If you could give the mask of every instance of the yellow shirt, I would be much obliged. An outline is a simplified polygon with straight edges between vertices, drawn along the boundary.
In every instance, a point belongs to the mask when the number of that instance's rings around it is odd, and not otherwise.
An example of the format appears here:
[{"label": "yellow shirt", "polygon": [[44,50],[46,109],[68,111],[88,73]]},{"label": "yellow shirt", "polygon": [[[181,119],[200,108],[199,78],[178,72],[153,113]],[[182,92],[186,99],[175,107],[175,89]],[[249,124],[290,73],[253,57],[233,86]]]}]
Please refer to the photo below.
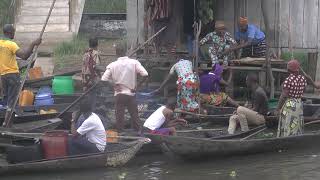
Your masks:
[{"label": "yellow shirt", "polygon": [[16,53],[19,49],[19,46],[14,42],[10,40],[0,40],[0,75],[2,75],[14,73],[19,73],[19,68],[16,59]]}]

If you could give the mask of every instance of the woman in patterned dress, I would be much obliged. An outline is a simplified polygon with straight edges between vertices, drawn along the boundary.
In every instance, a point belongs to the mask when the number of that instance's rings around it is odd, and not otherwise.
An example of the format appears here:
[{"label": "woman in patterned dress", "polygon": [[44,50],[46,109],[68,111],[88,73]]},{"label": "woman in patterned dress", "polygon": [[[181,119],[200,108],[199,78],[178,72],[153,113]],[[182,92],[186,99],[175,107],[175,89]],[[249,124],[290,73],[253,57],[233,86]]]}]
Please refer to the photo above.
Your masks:
[{"label": "woman in patterned dress", "polygon": [[209,55],[212,61],[212,68],[215,64],[219,64],[219,59],[223,59],[223,64],[227,66],[230,58],[230,54],[233,50],[232,48],[236,46],[236,42],[232,37],[230,33],[226,31],[226,28],[223,21],[217,21],[215,24],[215,31],[208,34],[202,39],[200,41],[200,45],[202,46],[206,44],[210,44],[208,49]]},{"label": "woman in patterned dress", "polygon": [[170,78],[176,74],[177,74],[178,78],[176,82],[177,86],[177,107],[181,110],[190,112],[194,112],[199,108],[198,99],[199,78],[197,74],[193,72],[193,66],[191,61],[183,59],[180,59],[177,63],[172,66],[168,75],[161,85],[160,88],[155,91],[156,92],[160,92],[160,91],[167,83],[170,79]]},{"label": "woman in patterned dress", "polygon": [[230,74],[228,80],[226,81],[223,79],[222,74],[224,70],[223,71],[223,67],[219,64],[214,64],[216,65],[212,68],[213,70],[207,73],[202,74],[200,77],[200,95],[201,103],[206,104],[217,106],[221,106],[230,105],[237,107],[240,105],[236,102],[225,93],[221,91],[221,85],[226,86],[231,83],[232,77],[232,70],[230,70]]},{"label": "woman in patterned dress", "polygon": [[282,86],[282,94],[281,94],[277,110],[280,111],[279,115],[279,119],[278,132],[277,137],[284,137],[302,134],[303,132],[304,121],[303,114],[303,104],[301,98],[303,95],[307,82],[306,78],[302,75],[299,74],[300,66],[299,62],[296,60],[292,60],[288,62],[287,67],[288,71],[290,74],[285,80]]}]

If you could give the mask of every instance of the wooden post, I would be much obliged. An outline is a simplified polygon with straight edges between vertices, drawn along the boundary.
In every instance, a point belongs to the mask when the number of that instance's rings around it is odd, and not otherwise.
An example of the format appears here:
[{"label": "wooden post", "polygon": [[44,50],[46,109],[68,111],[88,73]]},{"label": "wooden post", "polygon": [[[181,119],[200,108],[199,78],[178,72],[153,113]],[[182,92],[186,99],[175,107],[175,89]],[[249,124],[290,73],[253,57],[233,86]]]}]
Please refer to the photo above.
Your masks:
[{"label": "wooden post", "polygon": [[[318,57],[318,52],[309,52],[308,54],[308,58],[307,69],[304,71],[308,72],[308,73],[312,79],[316,79],[317,70],[317,66],[318,62],[317,63]],[[314,92],[314,88],[313,87],[311,91]]]},{"label": "wooden post", "polygon": [[272,32],[270,30],[269,24],[270,24],[268,16],[267,18],[268,11],[266,10],[267,6],[267,0],[262,0],[261,2],[261,6],[264,22],[266,29],[266,40],[267,44],[266,57],[266,63],[267,73],[269,78],[270,86],[270,98],[273,99],[274,97],[275,88],[274,87],[274,79],[272,71],[270,56],[270,48],[268,43],[270,42],[269,39],[270,34],[268,33]]}]

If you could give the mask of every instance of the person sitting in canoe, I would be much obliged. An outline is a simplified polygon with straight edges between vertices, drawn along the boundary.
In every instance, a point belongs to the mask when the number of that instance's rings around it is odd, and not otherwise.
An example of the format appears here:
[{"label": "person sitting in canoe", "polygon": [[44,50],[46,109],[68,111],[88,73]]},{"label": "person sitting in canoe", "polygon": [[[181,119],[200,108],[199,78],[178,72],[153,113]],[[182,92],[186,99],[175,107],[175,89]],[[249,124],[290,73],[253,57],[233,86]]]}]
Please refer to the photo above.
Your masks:
[{"label": "person sitting in canoe", "polygon": [[178,108],[183,111],[190,112],[195,112],[199,109],[198,98],[199,79],[198,74],[193,71],[193,66],[191,61],[186,59],[180,59],[179,61],[172,66],[168,75],[159,88],[152,93],[159,93],[168,82],[173,75],[177,74],[178,78],[176,83],[177,85],[177,108]]},{"label": "person sitting in canoe", "polygon": [[279,115],[279,120],[277,137],[285,137],[302,134],[303,132],[304,121],[303,114],[303,104],[301,99],[304,93],[308,81],[316,88],[320,89],[320,84],[313,81],[309,75],[302,71],[302,75],[299,74],[300,68],[300,63],[296,60],[290,60],[287,65],[287,69],[290,74],[285,80],[282,86],[282,93],[280,97],[277,109],[276,114]]},{"label": "person sitting in canoe", "polygon": [[200,95],[201,103],[204,104],[212,105],[217,106],[224,106],[228,104],[229,105],[237,107],[239,106],[239,104],[229,97],[226,93],[222,92],[221,93],[221,89],[220,85],[229,86],[227,85],[231,82],[232,76],[232,72],[230,72],[230,75],[227,82],[222,78],[223,68],[224,67],[219,64],[215,64],[214,68],[213,66],[213,71],[211,71],[200,76]]},{"label": "person sitting in canoe", "polygon": [[152,134],[167,135],[175,135],[176,131],[175,126],[179,124],[186,125],[187,125],[187,121],[183,119],[175,119],[174,116],[174,111],[176,104],[176,99],[174,98],[169,98],[165,106],[162,106],[155,111],[150,116],[145,122],[143,126],[146,131]]},{"label": "person sitting in canoe", "polygon": [[268,99],[266,93],[263,88],[259,86],[258,82],[258,78],[256,74],[249,74],[246,78],[246,83],[251,92],[252,102],[252,107],[250,108],[239,106],[236,111],[235,114],[230,117],[229,122],[228,133],[230,134],[234,134],[238,121],[240,124],[242,132],[243,131],[248,131],[249,129],[248,124],[251,125],[261,125],[265,123],[265,116],[267,115],[268,111]]},{"label": "person sitting in canoe", "polygon": [[74,115],[71,121],[71,130],[72,136],[69,140],[69,155],[87,154],[92,153],[104,152],[106,144],[106,136],[105,129],[103,125],[101,120],[98,115],[92,112],[92,107],[89,100],[83,100],[80,104],[80,117],[75,122],[76,118],[75,119]]}]

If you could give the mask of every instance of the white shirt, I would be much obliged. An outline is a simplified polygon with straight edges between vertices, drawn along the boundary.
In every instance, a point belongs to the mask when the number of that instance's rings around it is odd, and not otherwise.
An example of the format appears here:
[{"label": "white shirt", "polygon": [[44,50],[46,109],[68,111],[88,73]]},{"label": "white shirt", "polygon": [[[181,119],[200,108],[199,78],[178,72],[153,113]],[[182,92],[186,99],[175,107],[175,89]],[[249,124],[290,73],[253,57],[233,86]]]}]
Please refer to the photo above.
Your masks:
[{"label": "white shirt", "polygon": [[124,56],[126,57],[121,57],[117,59],[117,61],[110,63],[106,68],[106,70],[101,79],[103,81],[108,81],[112,82],[116,85],[120,86],[121,90],[122,91],[115,91],[115,96],[119,94],[123,94],[131,96],[133,96],[136,94],[131,91],[136,89],[137,75],[138,74],[142,76],[148,76],[148,72],[146,70],[141,64],[140,62],[134,59],[128,58],[130,57]]},{"label": "white shirt", "polygon": [[99,116],[93,113],[82,123],[82,124],[77,130],[77,132],[81,135],[86,135],[86,137],[88,140],[90,142],[96,145],[96,146],[102,153],[105,149],[106,143],[106,134],[105,129]]},{"label": "white shirt", "polygon": [[164,106],[162,106],[155,111],[155,112],[150,115],[150,116],[145,122],[143,126],[151,130],[155,130],[161,127],[165,121],[166,119],[163,113],[163,111],[166,107]]}]

